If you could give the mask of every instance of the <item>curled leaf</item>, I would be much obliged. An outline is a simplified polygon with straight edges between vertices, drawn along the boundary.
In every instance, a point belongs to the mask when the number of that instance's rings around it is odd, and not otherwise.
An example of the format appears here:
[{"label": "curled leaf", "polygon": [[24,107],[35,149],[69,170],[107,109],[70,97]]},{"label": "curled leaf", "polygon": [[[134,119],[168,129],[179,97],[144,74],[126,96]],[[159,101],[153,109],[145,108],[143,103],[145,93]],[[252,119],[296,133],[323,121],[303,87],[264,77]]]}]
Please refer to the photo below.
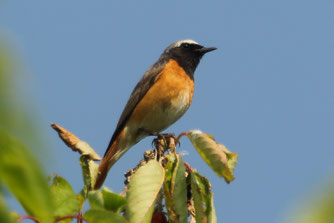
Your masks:
[{"label": "curled leaf", "polygon": [[85,187],[88,191],[92,190],[93,186],[95,184],[98,173],[98,164],[94,162],[94,161],[87,158],[87,156],[82,155],[80,158],[80,164],[82,168],[83,178],[85,186]]},{"label": "curled leaf", "polygon": [[227,183],[231,182],[234,178],[233,173],[238,158],[238,154],[230,152],[225,146],[216,142],[212,136],[202,132],[199,130],[191,130],[186,134],[196,149],[203,159],[219,177],[224,177]]},{"label": "curled leaf", "polygon": [[191,190],[194,204],[195,212],[195,218],[197,223],[216,223],[217,221],[214,207],[213,202],[213,194],[211,191],[211,186],[209,180],[204,177],[198,173],[193,171],[190,175],[191,181]]},{"label": "curled leaf", "polygon": [[71,148],[74,151],[76,151],[83,155],[85,155],[89,157],[90,159],[95,160],[101,160],[101,158],[89,145],[89,144],[81,140],[72,133],[64,128],[56,124],[51,124],[51,126],[54,130],[58,132],[59,136],[67,146]]},{"label": "curled leaf", "polygon": [[169,219],[171,222],[186,223],[188,215],[187,204],[187,189],[185,173],[185,168],[184,163],[180,154],[171,153],[166,156],[167,162],[165,167],[166,175],[164,185],[164,195],[166,204],[166,208],[168,212]]}]

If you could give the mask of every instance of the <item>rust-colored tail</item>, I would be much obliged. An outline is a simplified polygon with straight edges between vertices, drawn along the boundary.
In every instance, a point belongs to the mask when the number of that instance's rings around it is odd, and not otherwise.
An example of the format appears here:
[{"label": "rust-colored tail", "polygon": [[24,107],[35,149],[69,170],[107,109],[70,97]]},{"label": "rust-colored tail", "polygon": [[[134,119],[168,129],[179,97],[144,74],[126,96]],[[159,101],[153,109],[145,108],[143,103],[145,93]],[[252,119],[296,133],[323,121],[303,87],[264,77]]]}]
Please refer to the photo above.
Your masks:
[{"label": "rust-colored tail", "polygon": [[95,190],[100,188],[103,184],[105,180],[110,169],[115,163],[123,154],[127,149],[128,148],[120,148],[120,140],[123,136],[123,134],[119,134],[119,135],[116,139],[107,150],[107,152],[99,165],[98,174],[94,188]]}]

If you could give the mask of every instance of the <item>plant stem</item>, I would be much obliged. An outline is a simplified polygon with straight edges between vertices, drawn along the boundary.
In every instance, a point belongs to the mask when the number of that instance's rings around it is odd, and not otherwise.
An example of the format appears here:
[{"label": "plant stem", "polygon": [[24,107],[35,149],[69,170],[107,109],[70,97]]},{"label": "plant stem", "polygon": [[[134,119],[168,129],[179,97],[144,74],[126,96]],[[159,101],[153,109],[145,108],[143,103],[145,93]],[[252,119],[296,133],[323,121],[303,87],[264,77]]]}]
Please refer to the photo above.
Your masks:
[{"label": "plant stem", "polygon": [[84,218],[83,220],[83,216],[80,214],[76,215],[70,215],[59,217],[57,218],[55,222],[62,221],[60,220],[70,219],[74,218],[82,220],[87,222]]},{"label": "plant stem", "polygon": [[40,223],[37,219],[31,216],[24,215],[26,216],[21,216],[18,221],[20,222],[21,221],[27,219],[29,219],[35,222],[36,223]]},{"label": "plant stem", "polygon": [[182,132],[182,133],[178,135],[175,141],[175,144],[178,144],[181,137],[187,135],[188,132]]}]

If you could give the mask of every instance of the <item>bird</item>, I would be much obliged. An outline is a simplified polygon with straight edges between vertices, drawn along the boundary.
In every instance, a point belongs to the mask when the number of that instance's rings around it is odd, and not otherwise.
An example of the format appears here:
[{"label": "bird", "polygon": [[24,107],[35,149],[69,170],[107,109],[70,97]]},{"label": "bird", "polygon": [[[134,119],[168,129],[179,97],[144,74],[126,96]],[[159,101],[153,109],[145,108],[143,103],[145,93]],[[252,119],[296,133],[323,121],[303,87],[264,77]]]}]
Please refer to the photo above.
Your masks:
[{"label": "bird", "polygon": [[214,47],[205,47],[190,39],[185,39],[173,43],[165,49],[158,60],[147,70],[133,90],[122,113],[103,158],[99,165],[97,178],[93,189],[99,189],[103,184],[110,168],[118,161],[123,154],[142,139],[150,135],[150,132],[161,132],[170,126],[183,116],[188,109],[192,101],[194,90],[194,73],[203,55],[218,48]]}]

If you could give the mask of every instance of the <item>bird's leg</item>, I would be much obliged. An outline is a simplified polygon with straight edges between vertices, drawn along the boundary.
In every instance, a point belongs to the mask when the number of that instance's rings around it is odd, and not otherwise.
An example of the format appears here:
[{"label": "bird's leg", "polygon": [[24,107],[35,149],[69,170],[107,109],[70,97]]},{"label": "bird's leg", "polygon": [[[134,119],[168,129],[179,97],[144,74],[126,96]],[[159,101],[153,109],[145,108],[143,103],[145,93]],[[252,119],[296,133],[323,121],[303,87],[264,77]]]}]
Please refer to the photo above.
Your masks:
[{"label": "bird's leg", "polygon": [[[174,143],[176,138],[174,133],[163,133],[158,135],[158,140],[161,139],[163,140],[165,148],[167,149],[173,147],[175,147]],[[173,141],[171,139],[172,137]]]},{"label": "bird's leg", "polygon": [[[152,145],[154,145],[157,151],[157,159],[160,159],[160,157],[169,147],[169,141],[171,141],[166,139],[171,138],[173,138],[175,141],[175,134],[173,133],[166,133],[162,134],[158,132],[156,132],[143,128],[139,128],[138,131],[141,131],[146,133],[150,135],[150,136],[154,136],[158,137],[156,138],[152,141]],[[164,140],[162,144],[160,140]]]},{"label": "bird's leg", "polygon": [[143,132],[151,136],[155,136],[158,138],[153,139],[152,144],[155,148],[155,152],[156,160],[160,160],[161,155],[164,153],[164,147],[160,141],[162,138],[164,142],[164,145],[166,145],[166,140],[163,135],[158,132],[152,131],[142,127],[138,129],[139,132]]}]

